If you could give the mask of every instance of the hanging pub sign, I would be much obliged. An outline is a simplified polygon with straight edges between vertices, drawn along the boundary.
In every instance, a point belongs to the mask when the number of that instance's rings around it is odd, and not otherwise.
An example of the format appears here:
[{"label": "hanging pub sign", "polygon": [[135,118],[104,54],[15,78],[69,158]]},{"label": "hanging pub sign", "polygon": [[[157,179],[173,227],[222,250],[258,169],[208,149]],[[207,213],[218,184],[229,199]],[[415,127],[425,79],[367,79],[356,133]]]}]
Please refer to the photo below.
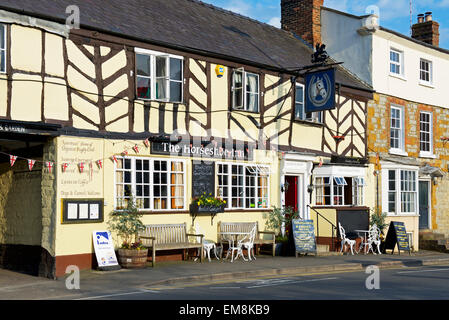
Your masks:
[{"label": "hanging pub sign", "polygon": [[303,254],[312,253],[316,253],[317,250],[316,245],[316,241],[314,229],[314,224],[313,220],[305,220],[293,219],[292,222],[292,228],[296,251],[296,258],[298,255],[298,253],[305,253]]},{"label": "hanging pub sign", "polygon": [[411,254],[409,243],[409,239],[406,230],[405,226],[403,222],[392,221],[390,224],[385,241],[385,244],[383,250],[383,254],[388,249],[392,250],[393,255],[396,244],[400,255],[400,251],[407,251]]},{"label": "hanging pub sign", "polygon": [[335,107],[335,68],[315,72],[307,73],[305,77],[306,87],[305,101],[306,103],[305,109],[307,113],[311,112],[315,112],[334,109]]}]

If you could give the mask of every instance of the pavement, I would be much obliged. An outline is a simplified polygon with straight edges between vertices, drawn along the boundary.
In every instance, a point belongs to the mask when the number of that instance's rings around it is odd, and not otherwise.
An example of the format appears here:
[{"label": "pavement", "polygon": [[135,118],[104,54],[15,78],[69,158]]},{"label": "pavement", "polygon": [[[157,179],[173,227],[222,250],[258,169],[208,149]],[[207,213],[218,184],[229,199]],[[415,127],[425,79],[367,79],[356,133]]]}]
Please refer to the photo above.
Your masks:
[{"label": "pavement", "polygon": [[255,261],[244,261],[240,258],[232,263],[228,260],[218,260],[214,259],[210,262],[206,259],[201,263],[194,260],[158,262],[154,269],[149,263],[145,269],[124,269],[112,271],[84,270],[80,272],[80,290],[69,290],[66,285],[69,277],[64,277],[54,280],[36,277],[0,268],[0,300],[28,300],[32,299],[51,300],[79,299],[83,297],[127,290],[147,290],[158,287],[188,284],[198,284],[216,281],[230,281],[262,277],[274,277],[286,275],[301,275],[357,271],[365,271],[367,266],[376,265],[379,269],[413,267],[449,264],[449,254],[422,250],[409,255],[408,253],[375,255],[371,254],[318,256],[310,255],[295,257],[274,257],[267,255],[259,255]]}]

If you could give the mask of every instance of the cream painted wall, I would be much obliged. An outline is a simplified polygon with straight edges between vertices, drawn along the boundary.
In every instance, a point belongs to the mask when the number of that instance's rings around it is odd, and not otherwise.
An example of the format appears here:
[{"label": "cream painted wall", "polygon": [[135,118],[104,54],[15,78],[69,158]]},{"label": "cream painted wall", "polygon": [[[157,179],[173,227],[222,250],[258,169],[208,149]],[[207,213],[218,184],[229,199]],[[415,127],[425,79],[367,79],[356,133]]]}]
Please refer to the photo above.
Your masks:
[{"label": "cream painted wall", "polygon": [[[449,83],[449,54],[435,50],[397,36],[385,31],[380,30],[375,33],[373,40],[373,84],[374,88],[377,92],[386,94],[408,100],[431,105],[449,108],[449,93],[447,89],[447,83]],[[389,61],[391,47],[404,53],[404,77],[390,76],[390,66]],[[433,62],[433,86],[429,86],[420,84],[420,59],[422,58]]]},{"label": "cream painted wall", "polygon": [[[93,252],[92,237],[92,231],[108,229],[107,221],[114,205],[114,163],[110,158],[113,154],[120,155],[125,149],[129,149],[136,144],[140,146],[139,155],[131,150],[129,156],[164,158],[170,157],[151,155],[149,148],[144,147],[142,140],[111,140],[87,138],[59,137],[57,141],[58,164],[68,162],[72,164],[67,169],[64,174],[58,166],[57,183],[57,208],[56,239],[56,256],[89,253]],[[62,224],[62,199],[84,199],[86,198],[104,198],[104,213],[105,221],[101,223],[73,224]],[[227,212],[218,214],[214,219],[212,226],[210,217],[199,217],[194,221],[200,223],[201,228],[208,239],[217,240],[217,226],[219,221],[235,221],[239,222],[258,221],[260,230],[265,230],[264,212],[254,210],[243,210],[236,212]],[[270,193],[271,205],[279,206],[279,160],[277,154],[271,151],[256,151],[254,155],[254,163],[265,164],[270,166],[271,173],[270,178]],[[145,214],[142,220],[146,224],[177,223],[186,223],[188,229],[192,230],[192,217],[187,213],[167,213]],[[186,160],[186,209],[191,200],[191,158],[179,157]],[[83,161],[87,162],[103,159],[103,169],[99,169],[94,162],[93,171],[91,174],[86,163],[85,173],[80,173],[76,163]],[[119,245],[119,239],[115,238],[115,246]]]},{"label": "cream painted wall", "polygon": [[24,70],[41,73],[42,61],[42,31],[34,28],[24,27],[12,24],[11,27],[11,63],[13,68],[16,69]]}]

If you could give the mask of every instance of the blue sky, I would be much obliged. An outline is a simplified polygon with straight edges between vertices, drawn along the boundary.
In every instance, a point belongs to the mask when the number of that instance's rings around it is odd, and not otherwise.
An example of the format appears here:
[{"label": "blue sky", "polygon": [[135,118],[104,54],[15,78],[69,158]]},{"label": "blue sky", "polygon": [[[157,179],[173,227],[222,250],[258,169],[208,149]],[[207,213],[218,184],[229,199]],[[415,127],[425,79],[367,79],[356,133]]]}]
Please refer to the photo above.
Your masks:
[{"label": "blue sky", "polygon": [[[410,35],[410,0],[324,0],[324,5],[328,7],[357,15],[364,15],[369,7],[374,5],[378,7],[380,12],[380,24],[385,27],[402,33],[406,35]],[[252,18],[275,26],[280,28],[280,0],[202,0],[202,1]],[[417,18],[417,14],[432,11],[434,20],[440,23],[440,46],[449,50],[449,0],[412,0],[412,12],[413,23],[416,23]]]}]

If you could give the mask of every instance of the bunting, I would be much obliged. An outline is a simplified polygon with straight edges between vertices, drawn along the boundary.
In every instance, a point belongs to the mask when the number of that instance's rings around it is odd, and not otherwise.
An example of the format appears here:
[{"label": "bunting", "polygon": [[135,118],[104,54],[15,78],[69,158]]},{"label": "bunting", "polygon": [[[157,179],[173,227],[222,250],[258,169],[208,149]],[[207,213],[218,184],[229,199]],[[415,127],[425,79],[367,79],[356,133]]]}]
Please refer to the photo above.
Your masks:
[{"label": "bunting", "polygon": [[32,171],[32,169],[36,161],[37,160],[34,160],[28,159],[28,163],[29,171]]},{"label": "bunting", "polygon": [[10,162],[11,168],[13,166],[17,158],[17,156],[11,155],[10,156]]}]

